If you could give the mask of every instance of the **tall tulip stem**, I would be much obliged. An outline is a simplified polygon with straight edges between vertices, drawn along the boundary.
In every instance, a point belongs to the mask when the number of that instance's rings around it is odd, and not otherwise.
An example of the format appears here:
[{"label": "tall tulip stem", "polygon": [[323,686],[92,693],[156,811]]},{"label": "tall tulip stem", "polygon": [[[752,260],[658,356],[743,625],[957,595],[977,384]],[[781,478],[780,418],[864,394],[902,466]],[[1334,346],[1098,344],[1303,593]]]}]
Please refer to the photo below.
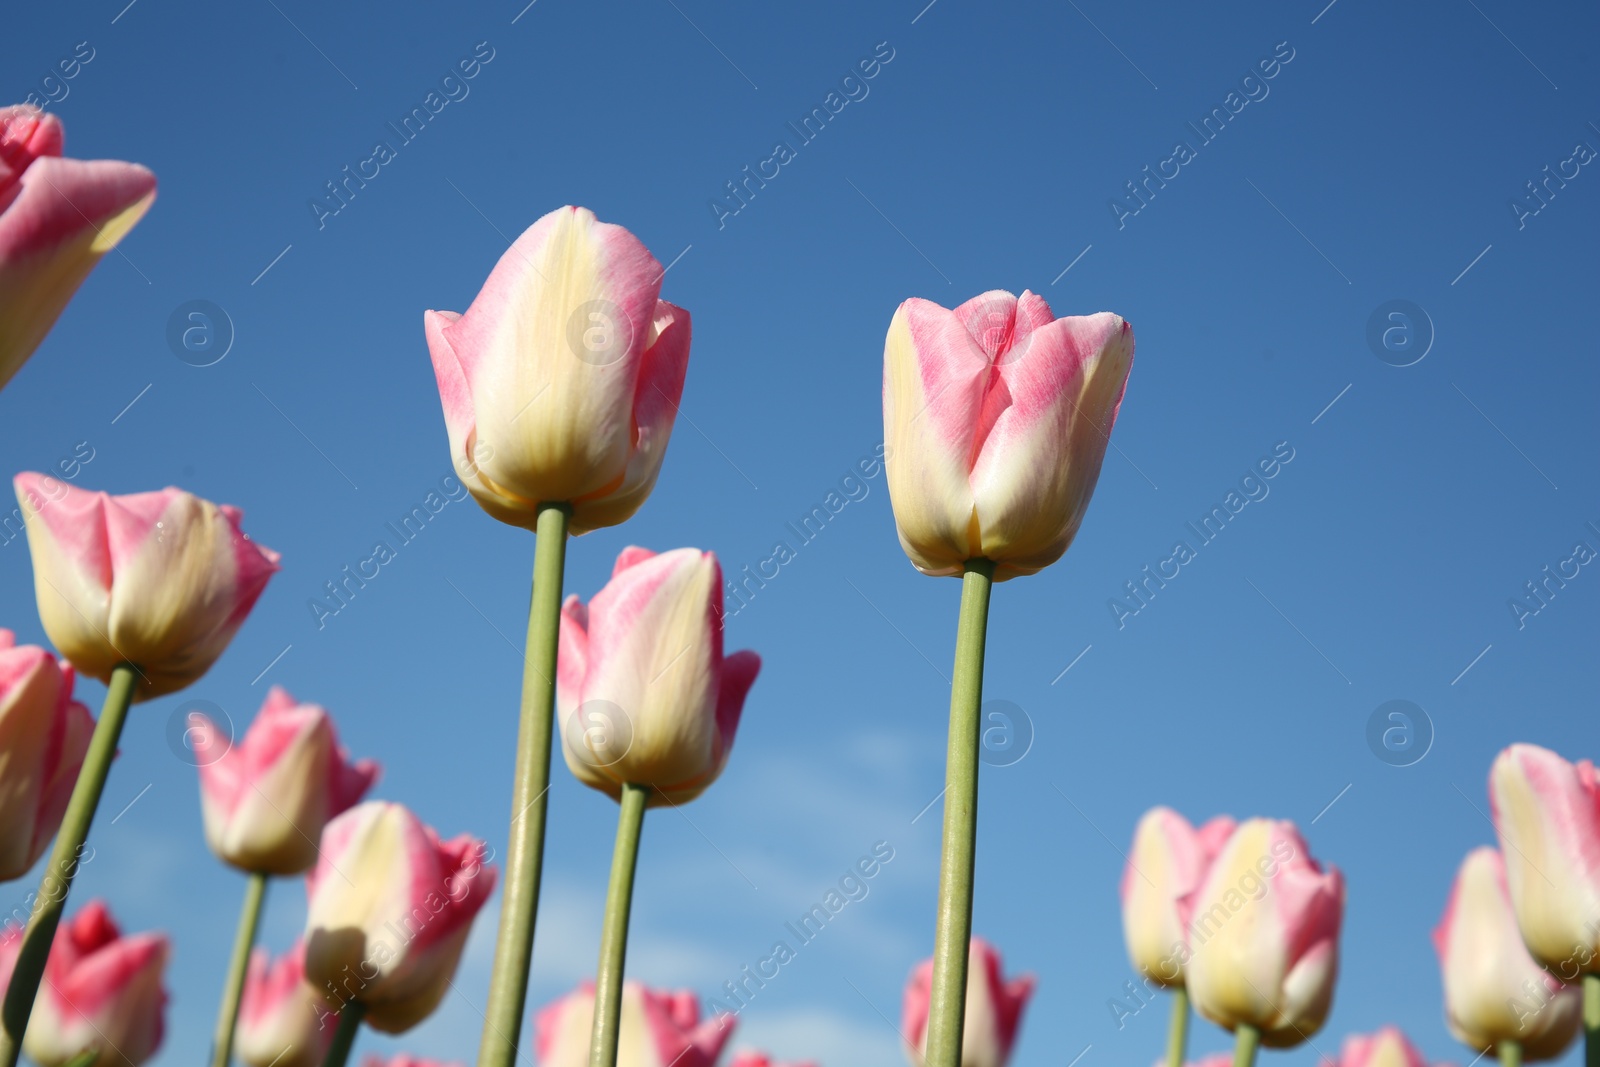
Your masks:
[{"label": "tall tulip stem", "polygon": [[568,521],[572,510],[565,504],[542,504],[536,519],[536,550],[525,657],[515,775],[500,922],[477,1067],[512,1067],[518,1046],[532,954],[541,877],[551,758],[557,652]]},{"label": "tall tulip stem", "polygon": [[1600,974],[1592,973],[1583,976],[1583,1018],[1585,1033],[1585,1059],[1586,1067],[1600,1067]]},{"label": "tall tulip stem", "polygon": [[1169,1030],[1166,1062],[1168,1067],[1183,1067],[1186,1054],[1190,1007],[1186,986],[1173,987],[1171,1016]]},{"label": "tall tulip stem", "polygon": [[365,1012],[365,1007],[359,1001],[347,1000],[340,1009],[338,1016],[338,1022],[333,1039],[324,1058],[322,1067],[345,1067],[359,1031]]},{"label": "tall tulip stem", "polygon": [[1516,1041],[1508,1040],[1499,1042],[1497,1049],[1498,1059],[1501,1067],[1522,1067],[1523,1059],[1523,1050],[1521,1044]]},{"label": "tall tulip stem", "polygon": [[253,872],[248,877],[243,904],[224,986],[214,1039],[212,1067],[227,1067],[231,1057],[236,1022],[251,951],[257,934],[268,878],[264,872]]},{"label": "tall tulip stem", "polygon": [[20,1053],[22,1040],[45,969],[46,962],[119,741],[136,686],[139,670],[131,664],[117,664],[110,676],[106,697],[35,899],[0,1013],[0,1066],[15,1067]]},{"label": "tall tulip stem", "polygon": [[643,820],[650,789],[644,785],[624,784],[621,791],[619,819],[604,915],[598,963],[589,1062],[590,1067],[616,1067],[626,948],[637,859]]},{"label": "tall tulip stem", "polygon": [[960,1067],[972,913],[981,727],[980,713],[987,618],[995,564],[987,559],[973,559],[965,566],[951,693],[941,865],[925,1061],[927,1067]]},{"label": "tall tulip stem", "polygon": [[1234,1059],[1234,1067],[1253,1067],[1261,1038],[1260,1029],[1246,1023],[1237,1026]]}]

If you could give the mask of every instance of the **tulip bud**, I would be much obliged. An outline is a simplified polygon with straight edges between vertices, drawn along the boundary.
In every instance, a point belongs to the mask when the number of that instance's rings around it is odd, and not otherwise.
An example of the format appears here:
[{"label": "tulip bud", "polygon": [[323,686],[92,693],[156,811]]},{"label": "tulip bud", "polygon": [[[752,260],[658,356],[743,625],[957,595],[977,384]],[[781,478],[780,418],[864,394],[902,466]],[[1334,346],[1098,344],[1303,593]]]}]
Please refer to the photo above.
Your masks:
[{"label": "tulip bud", "polygon": [[654,787],[650,803],[683,803],[699,795],[720,775],[731,749],[746,696],[760,668],[760,657],[750,650],[722,656],[722,572],[714,554],[686,548],[659,554],[631,546],[619,555],[611,580],[587,606],[571,596],[562,608],[557,684],[564,753],[571,772],[583,783],[618,798],[622,782]]},{"label": "tulip bud", "polygon": [[[784,1067],[765,1053],[747,1050],[736,1053],[730,1063],[728,1067]],[[786,1067],[818,1067],[814,1060],[791,1063]]]},{"label": "tulip bud", "polygon": [[299,704],[284,689],[274,686],[242,742],[233,746],[201,712],[191,712],[191,727],[200,739],[196,746],[206,838],[215,855],[243,871],[292,876],[308,869],[316,862],[318,840],[327,821],[355,804],[376,781],[381,769],[372,759],[350,764],[347,751],[339,745],[331,718],[321,706]]},{"label": "tulip bud", "polygon": [[449,986],[474,918],[494,888],[496,869],[483,866],[487,846],[466,833],[446,842],[401,804],[368,800],[329,822],[322,835],[318,862],[307,880],[308,905],[305,960],[306,978],[341,1008],[345,1000],[355,1000],[367,1009],[362,1021],[374,1029],[395,1034],[415,1026],[438,1006]]},{"label": "tulip bud", "polygon": [[[1003,1067],[1009,1061],[1025,1009],[1037,982],[1029,973],[1009,980],[1004,979],[1002,957],[990,943],[975,936],[970,942],[962,1042],[961,1067]],[[923,1067],[932,987],[933,959],[926,960],[914,968],[903,996],[901,1035],[912,1044],[903,1050],[912,1067]]]},{"label": "tulip bud", "polygon": [[259,947],[252,953],[241,998],[233,1047],[239,1059],[249,1067],[320,1067],[336,1032],[338,1013],[315,987],[306,981],[304,972],[305,950],[303,941],[297,941],[286,955],[270,963],[267,951]]},{"label": "tulip bud", "polygon": [[155,198],[156,179],[144,166],[114,161],[88,162],[62,158],[63,134],[60,119],[25,105],[0,108],[0,388],[4,387],[42,341],[89,272],[141,219]]},{"label": "tulip bud", "polygon": [[73,699],[74,675],[72,668],[37,646],[17,646],[12,631],[0,629],[0,882],[22,877],[40,857],[59,827],[95,726],[87,707]]},{"label": "tulip bud", "polygon": [[539,504],[563,501],[573,507],[570,529],[574,534],[621,523],[638,510],[653,488],[671,433],[686,373],[690,340],[689,313],[657,298],[665,271],[644,245],[623,227],[598,222],[590,210],[569,205],[538,219],[503,255],[466,314],[430,311],[425,315],[425,329],[440,392],[453,460],[460,479],[491,517],[533,529]]},{"label": "tulip bud", "polygon": [[1241,823],[1229,838],[1185,906],[1189,921],[1189,957],[1186,967],[1187,988],[1198,1014],[1231,1031],[1245,1024],[1260,1030],[1263,1045],[1289,1048],[1307,1039],[1321,1027],[1330,1009],[1337,972],[1338,942],[1344,903],[1344,881],[1337,868],[1318,865],[1293,823],[1257,818]]},{"label": "tulip bud", "polygon": [[[730,1015],[701,1021],[699,1001],[692,992],[656,990],[629,979],[623,985],[616,1067],[713,1067],[736,1022]],[[585,980],[572,992],[542,1008],[536,1016],[536,1053],[539,1067],[587,1067],[593,1021],[594,983]]]},{"label": "tulip bud", "polygon": [[1481,847],[1469,853],[1460,868],[1441,922],[1432,937],[1440,959],[1445,995],[1446,1020],[1454,1037],[1478,1051],[1509,1041],[1520,1043],[1526,1060],[1553,1059],[1560,1055],[1575,1037],[1582,1013],[1582,995],[1578,986],[1566,986],[1539,966],[1523,944],[1506,886],[1506,862],[1494,848]]},{"label": "tulip bud", "polygon": [[[163,1043],[166,994],[162,981],[171,946],[164,934],[146,933],[123,937],[103,901],[93,900],[57,929],[23,1040],[23,1050],[38,1067],[62,1067],[87,1051],[96,1053],[90,1067],[135,1067],[150,1059]],[[8,985],[21,947],[23,928],[11,922],[0,937],[0,988]]]},{"label": "tulip bud", "polygon": [[1499,754],[1492,766],[1489,783],[1491,810],[1505,860],[1509,893],[1522,937],[1531,955],[1564,982],[1600,969],[1600,829],[1600,790],[1594,765],[1586,760],[1573,765],[1552,751],[1528,744],[1514,744]]},{"label": "tulip bud", "polygon": [[201,677],[223,652],[277,568],[278,554],[255,544],[239,528],[242,513],[232,506],[219,506],[176,489],[120,496],[77,489],[44,475],[25,473],[16,476],[15,488],[24,513],[41,621],[53,644],[78,670],[105,682],[119,663],[130,663],[139,669],[135,700],[146,700],[181,689]]},{"label": "tulip bud", "polygon": [[961,575],[966,561],[983,558],[996,562],[995,581],[1034,573],[1060,558],[1075,537],[1094,489],[1132,365],[1134,342],[1130,324],[1110,313],[1057,319],[1042,296],[991,291],[950,310],[916,297],[900,305],[886,335],[884,380],[885,469],[901,545],[917,569],[928,575]]},{"label": "tulip bud", "polygon": [[1351,1035],[1345,1039],[1337,1060],[1323,1060],[1323,1067],[1428,1067],[1427,1061],[1403,1033],[1395,1026],[1386,1026],[1371,1035]]},{"label": "tulip bud", "polygon": [[1184,985],[1188,918],[1183,906],[1236,826],[1234,820],[1224,815],[1213,819],[1197,830],[1181,815],[1163,806],[1148,810],[1138,824],[1121,883],[1125,940],[1133,967],[1157,984],[1169,987]]}]

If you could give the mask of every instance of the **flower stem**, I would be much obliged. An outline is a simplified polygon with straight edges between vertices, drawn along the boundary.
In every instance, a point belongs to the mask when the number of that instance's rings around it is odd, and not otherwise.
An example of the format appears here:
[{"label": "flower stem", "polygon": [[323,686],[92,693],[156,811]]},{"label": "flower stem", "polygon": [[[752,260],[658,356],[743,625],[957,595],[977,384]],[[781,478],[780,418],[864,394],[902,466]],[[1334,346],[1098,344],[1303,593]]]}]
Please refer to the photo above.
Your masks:
[{"label": "flower stem", "polygon": [[1585,1067],[1600,1067],[1600,973],[1590,973],[1583,976],[1583,1018],[1585,1034]]},{"label": "flower stem", "polygon": [[93,818],[104,788],[136,686],[139,671],[132,664],[118,664],[111,673],[105,700],[37,893],[0,1014],[0,1067],[16,1067],[24,1034],[51,947]]},{"label": "flower stem", "polygon": [[326,1055],[322,1063],[322,1067],[345,1067],[359,1030],[366,1008],[359,1001],[346,1000],[340,1009],[338,1015],[338,1024]]},{"label": "flower stem", "polygon": [[1180,985],[1173,988],[1171,1016],[1169,1030],[1166,1062],[1168,1067],[1183,1067],[1186,1055],[1188,1027],[1190,1011],[1188,994],[1185,986]]},{"label": "flower stem", "polygon": [[1234,1067],[1253,1067],[1261,1037],[1260,1029],[1246,1023],[1238,1026],[1236,1030],[1236,1043],[1234,1057]]},{"label": "flower stem", "polygon": [[215,1034],[211,1067],[227,1067],[231,1057],[236,1021],[239,1010],[249,959],[258,929],[267,883],[267,874],[253,871],[248,877],[245,895],[224,987]]},{"label": "flower stem", "polygon": [[1498,1042],[1497,1051],[1500,1067],[1521,1067],[1523,1060],[1523,1049],[1519,1042],[1511,1040]]},{"label": "flower stem", "polygon": [[596,979],[595,1000],[589,1062],[590,1067],[615,1067],[617,1061],[622,989],[627,939],[637,859],[643,820],[650,791],[649,787],[625,783],[621,789],[619,818],[605,909]]},{"label": "flower stem", "polygon": [[941,867],[925,1062],[927,1067],[960,1067],[971,926],[981,728],[980,712],[986,627],[995,564],[983,558],[967,561],[964,576],[951,693]]},{"label": "flower stem", "polygon": [[552,744],[556,665],[569,507],[564,504],[542,504],[536,518],[536,549],[524,669],[515,774],[501,916],[477,1067],[512,1067],[518,1048],[532,954],[541,877]]}]

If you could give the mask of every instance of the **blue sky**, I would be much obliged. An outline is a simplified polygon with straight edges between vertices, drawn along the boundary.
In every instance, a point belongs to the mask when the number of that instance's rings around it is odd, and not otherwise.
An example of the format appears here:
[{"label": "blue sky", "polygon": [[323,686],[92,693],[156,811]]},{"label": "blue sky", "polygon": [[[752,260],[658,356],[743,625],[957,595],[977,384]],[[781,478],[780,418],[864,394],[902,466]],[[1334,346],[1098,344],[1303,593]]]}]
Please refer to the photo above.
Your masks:
[{"label": "blue sky", "polygon": [[[1347,1034],[1399,1023],[1435,1062],[1472,1060],[1446,1033],[1431,931],[1465,851],[1492,839],[1483,784],[1492,754],[1515,739],[1591,756],[1599,575],[1587,567],[1521,623],[1507,603],[1581,541],[1600,548],[1593,313],[1600,175],[1573,151],[1600,148],[1595,11],[1580,5],[1310,3],[978,5],[965,0],[720,6],[701,0],[363,5],[97,0],[13,12],[1,96],[54,95],[71,155],[145,162],[162,181],[152,213],[87,282],[49,339],[0,397],[0,442],[9,470],[46,469],[88,442],[75,484],[122,493],[175,484],[243,508],[251,535],[283,553],[284,568],[217,667],[189,691],[135,708],[74,900],[105,894],[126,926],[174,935],[167,1065],[203,1056],[243,882],[203,847],[194,771],[170,750],[165,729],[187,700],[207,700],[246,724],[272,683],[331,708],[352,751],[384,762],[379,795],[408,803],[445,835],[468,830],[503,848],[532,537],[453,502],[346,608],[319,628],[307,602],[449,472],[448,448],[421,325],[425,308],[464,309],[510,239],[550,208],[578,202],[637,233],[671,267],[662,294],[695,315],[684,408],[656,494],[633,521],[571,544],[567,589],[591,596],[624,545],[712,548],[732,571],[757,562],[881,440],[881,340],[896,304],[913,294],[951,305],[992,287],[1043,292],[1059,314],[1114,310],[1135,324],[1138,356],[1102,479],[1077,543],[1057,566],[996,589],[986,694],[1024,709],[1035,738],[1021,762],[984,771],[976,929],[1040,979],[1015,1064],[1145,1065],[1162,1049],[1165,1005],[1115,1025],[1107,1004],[1130,976],[1118,924],[1119,851],[1147,807],[1293,818],[1350,883],[1340,987],[1327,1029],[1274,1062],[1309,1065]],[[727,774],[694,805],[647,819],[629,970],[710,997],[880,840],[895,860],[744,1012],[739,1042],[838,1067],[894,1062],[902,980],[931,945],[939,809],[914,819],[938,793],[959,583],[919,577],[900,553],[880,475],[729,624],[729,641],[766,657]],[[591,971],[616,807],[557,767],[534,1005]],[[360,1045],[470,1060],[477,1044],[497,904],[488,907],[446,1005],[412,1034]],[[1137,615],[1109,603],[1277,447],[1294,457]],[[335,215],[310,205],[435,89],[455,97]],[[1366,744],[1368,718],[1391,699],[1424,708],[1434,741],[1414,766],[1386,765]],[[220,362],[174,356],[168,319],[195,299],[223,308],[235,336]],[[0,623],[41,642],[25,547],[0,545]],[[281,951],[304,920],[300,886],[274,884],[262,939]],[[792,153],[736,215],[712,203],[781,141]],[[790,127],[838,90],[855,97],[807,144]],[[42,80],[83,41],[94,53],[69,82]],[[492,56],[465,85],[440,80],[481,45]],[[1141,203],[1126,195],[1145,167],[1172,176]],[[1514,210],[1546,168],[1576,176]],[[1218,107],[1231,117],[1208,144],[1191,128]],[[857,63],[887,54],[871,80],[840,86]],[[1226,1035],[1200,1023],[1194,1051],[1223,1048]]]}]

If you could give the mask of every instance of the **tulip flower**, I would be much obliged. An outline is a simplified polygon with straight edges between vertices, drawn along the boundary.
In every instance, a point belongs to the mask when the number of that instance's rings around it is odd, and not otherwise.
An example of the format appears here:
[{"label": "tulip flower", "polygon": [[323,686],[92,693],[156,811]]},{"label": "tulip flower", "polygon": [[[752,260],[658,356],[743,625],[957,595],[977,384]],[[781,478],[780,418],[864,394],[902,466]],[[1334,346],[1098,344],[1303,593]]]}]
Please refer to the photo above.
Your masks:
[{"label": "tulip flower", "polygon": [[1220,815],[1196,830],[1182,815],[1163,806],[1149,810],[1138,823],[1121,882],[1124,933],[1133,967],[1158,985],[1180,988],[1184,982],[1188,919],[1183,909],[1184,900],[1197,888],[1207,869],[1236,826],[1234,819]]},{"label": "tulip flower", "polygon": [[[165,935],[151,933],[123,936],[104,903],[95,899],[57,929],[46,967],[48,983],[33,1005],[22,1048],[38,1067],[61,1067],[92,1051],[92,1067],[137,1067],[153,1056],[163,1040],[166,994],[162,979],[171,948]],[[11,923],[0,940],[0,986],[10,982],[22,944],[22,929]]]},{"label": "tulip flower", "polygon": [[[1217,1052],[1204,1056],[1197,1060],[1189,1061],[1185,1067],[1232,1067],[1234,1059],[1233,1052]],[[1161,1067],[1165,1060],[1156,1063],[1153,1067]]]},{"label": "tulip flower", "polygon": [[1042,296],[991,291],[950,310],[923,299],[907,299],[894,314],[885,344],[884,403],[887,479],[901,545],[916,567],[928,575],[960,575],[968,560],[987,559],[995,563],[994,581],[1034,573],[1060,558],[1076,534],[1094,489],[1131,368],[1135,341],[1129,323],[1111,313],[1057,319]]},{"label": "tulip flower", "polygon": [[0,629],[0,882],[22,877],[39,858],[60,824],[95,726],[87,707],[73,699],[74,669],[37,646],[17,646],[12,631]]},{"label": "tulip flower", "polygon": [[249,1067],[320,1067],[334,1035],[337,1013],[318,989],[307,982],[304,973],[305,946],[298,940],[288,953],[274,961],[263,948],[252,953],[240,1007],[234,1045],[240,1060]]},{"label": "tulip flower", "polygon": [[432,1060],[401,1053],[386,1060],[376,1055],[370,1055],[363,1060],[363,1067],[465,1067],[464,1064],[454,1061],[446,1061]]},{"label": "tulip flower", "polygon": [[312,984],[336,999],[336,1008],[348,1002],[357,1010],[341,1013],[341,1029],[363,1021],[383,1032],[402,1033],[433,1012],[448,990],[474,917],[487,899],[497,878],[495,868],[484,866],[485,843],[464,834],[445,842],[406,808],[394,803],[368,800],[330,821],[322,835],[319,860],[307,880],[308,908],[304,973]]},{"label": "tulip flower", "polygon": [[[1004,976],[1001,956],[989,942],[975,936],[971,939],[960,1063],[962,1067],[1003,1067],[1009,1061],[1025,1009],[1037,982],[1030,973],[1007,980]],[[931,958],[916,966],[908,982],[903,996],[901,1034],[912,1044],[904,1050],[912,1067],[923,1067],[927,1049],[934,962]]]},{"label": "tulip flower", "polygon": [[1575,1037],[1582,1015],[1582,996],[1579,987],[1565,985],[1539,965],[1528,952],[1518,928],[1507,888],[1506,864],[1498,850],[1482,846],[1468,854],[1460,868],[1441,922],[1432,937],[1440,959],[1445,995],[1446,1020],[1453,1036],[1476,1051],[1515,1041],[1527,1061],[1557,1058]]},{"label": "tulip flower", "polygon": [[[620,1039],[617,1048],[616,1067],[713,1067],[726,1041],[732,1036],[735,1021],[727,1016],[701,1021],[699,1003],[693,992],[655,990],[630,980],[623,985]],[[595,984],[585,981],[571,993],[542,1008],[536,1018],[536,1054],[539,1067],[586,1067],[590,1062],[590,1044],[595,997]]]},{"label": "tulip flower", "polygon": [[155,198],[156,179],[145,167],[118,161],[84,161],[62,158],[64,132],[59,118],[24,105],[0,108],[0,389],[7,383],[40,344],[91,270],[141,219]]},{"label": "tulip flower", "polygon": [[133,664],[139,674],[136,699],[145,700],[179,690],[200,678],[226,648],[278,566],[278,554],[251,541],[240,529],[241,512],[235,507],[214,504],[177,489],[120,496],[80,490],[43,474],[23,473],[15,479],[33,559],[38,606],[43,625],[57,649],[81,671],[107,683],[118,664]]},{"label": "tulip flower", "polygon": [[[786,1067],[764,1053],[755,1051],[741,1051],[736,1053],[730,1063],[728,1067]],[[818,1067],[814,1061],[790,1063],[787,1067]]]},{"label": "tulip flower", "polygon": [[1386,1026],[1369,1035],[1351,1035],[1345,1039],[1337,1060],[1324,1060],[1324,1067],[1428,1067],[1428,1062],[1411,1042],[1396,1026]]},{"label": "tulip flower", "polygon": [[1253,1059],[1256,1040],[1270,1047],[1291,1047],[1307,1039],[1321,1027],[1331,1007],[1337,971],[1338,941],[1344,905],[1344,880],[1338,869],[1317,864],[1295,826],[1287,821],[1251,819],[1241,823],[1227,841],[1185,906],[1190,920],[1187,989],[1199,1014],[1238,1035],[1244,1067]]},{"label": "tulip flower", "polygon": [[690,340],[689,313],[658,298],[664,269],[646,247],[624,227],[599,222],[589,209],[567,206],[543,216],[505,252],[466,314],[429,311],[424,320],[456,470],[463,483],[492,517],[532,529],[541,503],[569,504],[573,534],[620,523],[638,510],[653,488],[670,437],[686,373]]}]

